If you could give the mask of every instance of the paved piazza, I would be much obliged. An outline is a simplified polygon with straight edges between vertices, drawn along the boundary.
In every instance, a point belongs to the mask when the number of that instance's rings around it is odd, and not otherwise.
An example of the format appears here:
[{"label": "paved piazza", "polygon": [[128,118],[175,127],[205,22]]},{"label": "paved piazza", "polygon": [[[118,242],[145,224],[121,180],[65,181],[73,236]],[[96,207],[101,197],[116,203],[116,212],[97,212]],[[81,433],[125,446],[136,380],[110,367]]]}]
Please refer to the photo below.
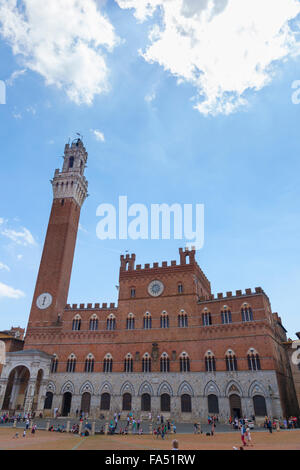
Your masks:
[{"label": "paved piazza", "polygon": [[[0,450],[130,450],[171,450],[173,435],[169,435],[165,440],[148,435],[139,436],[135,435],[121,436],[116,435],[114,436],[98,435],[87,437],[80,437],[77,435],[38,430],[33,437],[29,432],[25,438],[22,437],[22,429],[16,429],[19,434],[19,439],[14,438],[16,430],[11,427],[0,427]],[[179,450],[232,450],[234,446],[238,447],[241,443],[239,432],[217,432],[214,437],[209,437],[204,434],[200,435],[188,434],[177,434],[176,438],[179,442]],[[300,450],[300,430],[286,431],[274,432],[270,435],[268,431],[251,432],[253,447],[246,447],[245,450]]]}]

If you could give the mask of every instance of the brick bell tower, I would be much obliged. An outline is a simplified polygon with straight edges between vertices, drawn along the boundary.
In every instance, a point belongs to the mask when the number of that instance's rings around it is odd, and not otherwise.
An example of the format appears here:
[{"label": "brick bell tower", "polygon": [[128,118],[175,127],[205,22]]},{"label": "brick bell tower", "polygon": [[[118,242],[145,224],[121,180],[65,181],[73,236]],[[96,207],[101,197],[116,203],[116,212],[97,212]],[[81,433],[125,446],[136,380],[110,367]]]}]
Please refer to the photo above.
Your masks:
[{"label": "brick bell tower", "polygon": [[27,340],[36,328],[44,327],[59,327],[67,300],[73,261],[78,229],[81,207],[87,196],[88,183],[84,175],[88,155],[80,138],[65,146],[64,159],[62,171],[57,169],[51,182],[53,189],[53,201],[44,247],[33,298],[27,332]]}]

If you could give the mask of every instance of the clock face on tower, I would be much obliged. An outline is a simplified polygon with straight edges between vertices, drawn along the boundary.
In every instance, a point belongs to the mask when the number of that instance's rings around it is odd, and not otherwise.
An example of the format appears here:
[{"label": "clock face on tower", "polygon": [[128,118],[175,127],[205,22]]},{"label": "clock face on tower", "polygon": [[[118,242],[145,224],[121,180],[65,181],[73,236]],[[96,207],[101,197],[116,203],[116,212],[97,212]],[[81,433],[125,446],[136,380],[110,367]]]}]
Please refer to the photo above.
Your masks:
[{"label": "clock face on tower", "polygon": [[160,296],[162,293],[164,289],[164,286],[162,282],[157,280],[153,280],[148,286],[148,292],[151,296],[156,297]]},{"label": "clock face on tower", "polygon": [[52,303],[52,298],[51,294],[47,293],[42,293],[37,299],[36,304],[39,309],[43,310],[48,308]]}]

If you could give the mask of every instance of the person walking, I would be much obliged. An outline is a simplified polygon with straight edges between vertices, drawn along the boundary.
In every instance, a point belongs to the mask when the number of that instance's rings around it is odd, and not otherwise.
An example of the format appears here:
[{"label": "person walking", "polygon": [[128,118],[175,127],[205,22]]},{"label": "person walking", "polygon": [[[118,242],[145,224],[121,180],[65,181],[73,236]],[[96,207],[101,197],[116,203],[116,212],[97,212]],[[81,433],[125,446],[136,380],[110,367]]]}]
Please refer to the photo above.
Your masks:
[{"label": "person walking", "polygon": [[241,429],[241,438],[243,446],[246,446],[247,445],[245,439],[245,437],[246,429],[244,424],[241,424],[240,431]]},{"label": "person walking", "polygon": [[272,422],[270,418],[267,423],[267,429],[268,429],[270,434],[272,434]]}]

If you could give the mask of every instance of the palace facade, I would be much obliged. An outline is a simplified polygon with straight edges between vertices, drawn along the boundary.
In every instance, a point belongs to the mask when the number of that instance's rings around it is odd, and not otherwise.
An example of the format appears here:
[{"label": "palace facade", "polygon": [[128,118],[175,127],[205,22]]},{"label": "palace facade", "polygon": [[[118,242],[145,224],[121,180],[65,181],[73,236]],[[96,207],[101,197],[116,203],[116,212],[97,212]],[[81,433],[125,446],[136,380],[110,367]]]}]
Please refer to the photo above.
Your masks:
[{"label": "palace facade", "polygon": [[273,313],[269,299],[261,287],[214,295],[209,281],[197,263],[194,250],[179,249],[179,261],[138,265],[135,254],[120,257],[118,304],[67,304],[69,287],[81,207],[87,196],[88,184],[84,174],[88,156],[81,139],[65,146],[63,170],[56,170],[52,181],[53,203],[27,329],[23,351],[8,352],[0,381],[0,409],[42,412],[51,415],[56,407],[64,416],[72,415],[81,410],[95,417],[120,411],[126,415],[130,410],[141,417],[160,413],[178,420],[206,420],[208,414],[218,414],[220,421],[226,421],[229,416],[283,417],[298,413],[298,405],[287,351],[283,344],[287,341],[286,332],[277,313]]}]

